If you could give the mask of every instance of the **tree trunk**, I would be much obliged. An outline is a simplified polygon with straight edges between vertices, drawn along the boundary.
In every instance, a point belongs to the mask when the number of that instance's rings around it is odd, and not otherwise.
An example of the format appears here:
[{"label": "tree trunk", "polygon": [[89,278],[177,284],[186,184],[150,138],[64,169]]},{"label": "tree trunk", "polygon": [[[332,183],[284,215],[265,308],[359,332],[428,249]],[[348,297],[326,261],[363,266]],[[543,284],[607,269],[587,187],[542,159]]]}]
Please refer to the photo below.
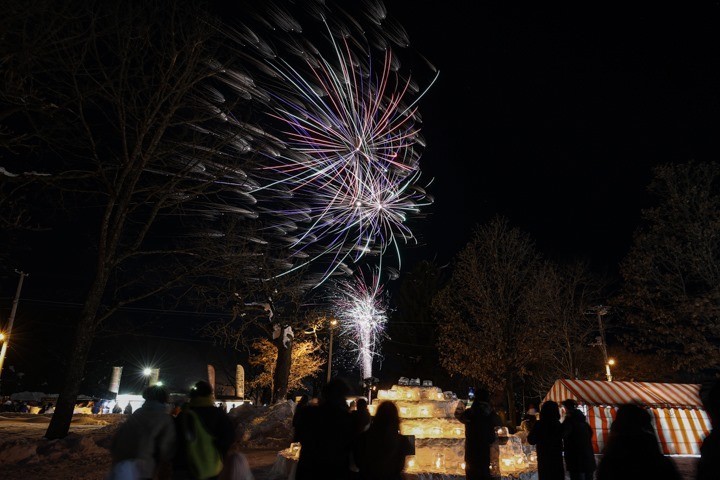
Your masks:
[{"label": "tree trunk", "polygon": [[283,344],[283,336],[282,334],[277,338],[272,341],[277,348],[278,352],[274,374],[272,397],[271,402],[276,403],[284,401],[288,392],[288,383],[292,359],[292,354],[293,342],[291,337],[287,347]]},{"label": "tree trunk", "polygon": [[68,433],[81,383],[83,378],[86,363],[95,333],[97,312],[101,302],[105,282],[97,278],[95,284],[89,294],[78,323],[74,338],[72,350],[68,353],[69,357],[65,374],[65,381],[56,403],[55,410],[45,435],[49,439],[55,439],[64,438]]},{"label": "tree trunk", "polygon": [[508,380],[505,389],[507,399],[508,413],[508,419],[511,425],[515,428],[518,424],[517,419],[517,413],[514,396],[514,390],[512,376]]}]

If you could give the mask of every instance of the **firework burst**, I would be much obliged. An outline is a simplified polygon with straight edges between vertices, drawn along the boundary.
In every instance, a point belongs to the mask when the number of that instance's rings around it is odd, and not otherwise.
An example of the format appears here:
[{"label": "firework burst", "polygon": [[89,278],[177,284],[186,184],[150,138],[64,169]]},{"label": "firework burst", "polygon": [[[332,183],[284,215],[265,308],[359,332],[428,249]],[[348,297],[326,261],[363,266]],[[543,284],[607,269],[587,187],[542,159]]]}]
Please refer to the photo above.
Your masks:
[{"label": "firework burst", "polygon": [[336,315],[341,321],[341,330],[357,353],[357,360],[360,367],[363,379],[372,377],[372,363],[374,358],[379,355],[379,344],[383,337],[387,320],[387,312],[386,299],[379,281],[379,276],[376,272],[372,277],[372,281],[368,284],[363,276],[359,275],[350,280],[344,280],[336,283],[332,300]]},{"label": "firework burst", "polygon": [[[390,42],[405,46],[408,41],[403,29],[387,18],[381,2],[370,2],[363,13],[373,27],[363,28],[355,18],[334,16],[320,3],[310,2],[304,5],[314,18],[316,31],[322,31],[324,53],[309,40],[309,31],[283,7],[275,4],[259,25],[271,25],[273,42],[264,41],[257,27],[244,26],[232,33],[246,57],[246,71],[225,70],[225,83],[259,102],[269,122],[264,130],[251,135],[261,159],[254,172],[260,184],[248,194],[259,198],[259,208],[285,222],[289,219],[297,227],[292,235],[281,239],[293,251],[294,268],[313,262],[324,264],[323,281],[348,262],[356,262],[369,253],[383,255],[390,249],[400,262],[399,245],[417,240],[406,222],[432,201],[421,184],[419,119],[415,105],[422,96],[412,79],[399,73],[399,63],[389,47]],[[269,225],[268,232],[278,231],[277,225]],[[381,34],[383,25],[387,26],[388,34]],[[263,194],[270,200],[263,205]],[[279,202],[278,192],[285,196]]]},{"label": "firework burst", "polygon": [[424,189],[416,187],[420,177],[417,151],[414,147],[418,137],[414,106],[403,106],[403,100],[408,88],[409,80],[402,84],[391,73],[391,53],[386,51],[383,69],[377,76],[352,69],[349,48],[346,41],[342,50],[336,45],[339,69],[321,57],[313,71],[319,90],[312,87],[297,71],[286,66],[280,73],[307,101],[303,103],[284,104],[274,116],[286,124],[285,134],[291,150],[303,154],[299,157],[278,157],[267,167],[280,175],[280,182],[285,184],[309,207],[310,227],[292,246],[300,249],[319,245],[323,254],[331,254],[335,259],[356,261],[375,248],[382,255],[389,245],[397,247],[399,237],[406,243],[415,238],[406,223],[409,214],[419,213],[420,207],[428,204]]}]

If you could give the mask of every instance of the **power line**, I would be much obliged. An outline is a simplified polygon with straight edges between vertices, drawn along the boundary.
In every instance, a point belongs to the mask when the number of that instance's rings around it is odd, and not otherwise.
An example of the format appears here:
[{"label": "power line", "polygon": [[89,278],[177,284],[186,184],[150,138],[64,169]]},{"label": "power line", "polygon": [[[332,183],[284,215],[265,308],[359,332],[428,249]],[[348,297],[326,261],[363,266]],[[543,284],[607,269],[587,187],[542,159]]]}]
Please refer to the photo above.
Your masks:
[{"label": "power line", "polygon": [[[152,313],[173,314],[183,315],[206,316],[220,317],[229,316],[231,313],[203,312],[181,310],[172,310],[147,307],[120,307],[117,311],[131,311]],[[83,303],[47,300],[35,299],[23,299],[23,303],[30,303],[56,305],[72,307],[82,307]],[[10,297],[2,297],[0,300],[5,301],[10,300]]]}]

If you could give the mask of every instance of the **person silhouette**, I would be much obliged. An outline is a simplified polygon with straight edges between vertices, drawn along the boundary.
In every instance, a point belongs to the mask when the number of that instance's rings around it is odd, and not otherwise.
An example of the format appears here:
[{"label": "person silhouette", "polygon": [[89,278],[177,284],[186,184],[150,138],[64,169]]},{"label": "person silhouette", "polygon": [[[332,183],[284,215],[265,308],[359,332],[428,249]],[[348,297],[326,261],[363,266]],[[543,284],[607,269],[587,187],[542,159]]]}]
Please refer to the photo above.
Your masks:
[{"label": "person silhouette", "polygon": [[658,440],[652,425],[651,415],[644,409],[636,405],[621,405],[618,410],[615,419],[611,425],[608,440],[603,452],[603,456],[598,467],[597,480],[632,480],[640,478],[646,478],[656,480],[680,480],[681,478],[673,462],[662,454],[659,447]]},{"label": "person silhouette", "polygon": [[[112,455],[113,467],[122,470],[124,462],[130,462],[137,466],[139,478],[154,478],[165,466],[169,467],[169,463],[175,450],[176,433],[172,418],[167,412],[168,391],[163,387],[159,386],[146,387],[143,393],[145,403],[138,409],[122,424],[113,437],[110,450]],[[114,475],[109,478],[119,478]]]},{"label": "person silhouette", "polygon": [[539,480],[563,480],[565,476],[562,453],[563,449],[562,426],[560,422],[560,413],[558,404],[553,401],[545,401],[541,407],[540,418],[533,426],[527,438],[528,443],[537,446],[538,468],[538,476]]},{"label": "person silhouette", "polygon": [[295,407],[293,418],[292,422],[293,428],[296,428],[297,418],[302,409],[308,406],[310,400],[308,395],[304,394],[300,399]]},{"label": "person silhouette", "polygon": [[367,430],[371,422],[372,418],[369,412],[367,401],[363,398],[359,398],[356,402],[356,409],[350,413],[354,430],[357,435]]},{"label": "person silhouette", "polygon": [[[364,480],[402,480],[406,457],[413,454],[413,447],[409,439],[399,433],[400,425],[398,410],[394,403],[386,401],[380,404],[368,430],[360,434],[354,448],[354,459],[359,471],[359,479]],[[358,407],[363,403],[367,402],[361,398],[358,402]]]},{"label": "person silhouette", "polygon": [[306,406],[295,413],[295,440],[301,444],[300,455],[295,476],[296,480],[346,480],[350,475],[350,455],[353,438],[352,422],[346,401],[347,396],[350,390],[346,382],[338,378],[334,378],[324,387],[321,397],[321,403],[317,406]]},{"label": "person silhouette", "polygon": [[563,422],[563,447],[565,458],[566,469],[570,475],[570,480],[592,480],[596,466],[593,448],[591,443],[593,432],[584,415],[577,407],[575,400],[568,399],[562,402],[566,412],[565,418]]},{"label": "person silhouette", "polygon": [[189,439],[193,438],[192,429],[192,419],[196,415],[206,432],[213,438],[213,445],[221,459],[225,458],[234,440],[234,427],[226,412],[215,405],[213,387],[207,382],[202,380],[195,383],[189,393],[190,400],[183,408],[174,420],[177,436],[177,451],[173,461],[173,478],[193,478],[193,469],[192,458],[188,456],[186,446]]},{"label": "person silhouette", "polygon": [[703,394],[703,405],[710,418],[712,426],[712,432],[704,439],[700,450],[701,454],[697,469],[697,480],[717,480],[720,476],[720,381],[715,381],[705,396]]},{"label": "person silhouette", "polygon": [[[491,451],[497,440],[496,428],[502,426],[502,420],[489,403],[489,393],[484,389],[477,389],[474,400],[470,408],[463,411],[456,410],[455,415],[457,419],[465,425],[465,448],[466,476],[467,480],[488,480],[493,478],[490,471]],[[458,407],[462,408],[462,404]]]}]

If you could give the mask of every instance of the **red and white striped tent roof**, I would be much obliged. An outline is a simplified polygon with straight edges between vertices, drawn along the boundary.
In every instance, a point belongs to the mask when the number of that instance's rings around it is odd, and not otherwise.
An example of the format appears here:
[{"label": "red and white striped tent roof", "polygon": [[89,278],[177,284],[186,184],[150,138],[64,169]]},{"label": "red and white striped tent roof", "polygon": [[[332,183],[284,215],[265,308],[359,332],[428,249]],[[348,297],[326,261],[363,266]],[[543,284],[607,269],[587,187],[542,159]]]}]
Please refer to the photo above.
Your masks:
[{"label": "red and white striped tent roof", "polygon": [[702,406],[700,396],[700,385],[635,382],[615,382],[580,380],[557,380],[543,401],[552,400],[559,403],[567,399],[573,399],[585,407],[588,422],[594,430],[593,445],[597,454],[602,451],[618,406],[632,403],[647,407],[653,415],[655,422],[655,429],[664,454],[697,455],[703,439],[709,434],[710,421]]},{"label": "red and white striped tent roof", "polygon": [[552,400],[558,403],[566,399],[575,399],[578,403],[590,406],[615,406],[632,403],[652,407],[702,408],[699,384],[681,384],[613,381],[569,380],[557,380],[544,400]]}]

